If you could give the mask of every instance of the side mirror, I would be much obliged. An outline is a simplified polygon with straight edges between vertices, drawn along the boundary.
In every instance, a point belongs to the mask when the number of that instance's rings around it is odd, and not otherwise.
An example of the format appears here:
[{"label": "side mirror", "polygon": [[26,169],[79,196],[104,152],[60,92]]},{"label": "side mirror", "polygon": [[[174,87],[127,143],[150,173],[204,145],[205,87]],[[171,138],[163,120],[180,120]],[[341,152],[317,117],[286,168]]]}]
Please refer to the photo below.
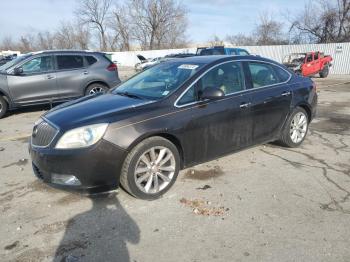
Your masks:
[{"label": "side mirror", "polygon": [[212,100],[216,100],[221,98],[225,96],[225,94],[221,89],[213,87],[209,87],[205,88],[200,97],[203,100],[207,99]]},{"label": "side mirror", "polygon": [[22,67],[18,67],[14,69],[14,75],[19,75],[23,74],[23,68]]}]

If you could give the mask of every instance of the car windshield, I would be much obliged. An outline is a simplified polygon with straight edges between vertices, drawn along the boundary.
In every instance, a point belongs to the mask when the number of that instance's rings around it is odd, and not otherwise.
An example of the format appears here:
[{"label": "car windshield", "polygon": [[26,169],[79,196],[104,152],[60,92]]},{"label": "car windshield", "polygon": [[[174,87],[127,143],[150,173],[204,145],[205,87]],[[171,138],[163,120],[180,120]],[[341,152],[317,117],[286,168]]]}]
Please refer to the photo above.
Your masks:
[{"label": "car windshield", "polygon": [[177,89],[188,79],[201,69],[200,68],[205,64],[197,63],[179,62],[170,61],[172,62],[165,62],[150,68],[147,70],[139,74],[122,84],[112,91],[113,94],[128,96],[143,99],[158,100],[170,94]]},{"label": "car windshield", "polygon": [[33,54],[28,54],[26,55],[20,56],[13,60],[1,66],[0,67],[0,72],[4,73],[7,70],[18,63],[26,59],[32,55]]}]

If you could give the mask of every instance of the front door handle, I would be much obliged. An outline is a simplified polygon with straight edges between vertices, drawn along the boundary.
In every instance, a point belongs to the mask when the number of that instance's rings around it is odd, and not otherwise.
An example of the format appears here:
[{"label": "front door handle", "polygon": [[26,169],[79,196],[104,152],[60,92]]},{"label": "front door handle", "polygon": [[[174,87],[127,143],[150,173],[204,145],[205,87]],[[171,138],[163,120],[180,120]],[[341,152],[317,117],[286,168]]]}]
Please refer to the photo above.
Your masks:
[{"label": "front door handle", "polygon": [[90,73],[88,71],[84,71],[83,73],[84,75],[88,75]]},{"label": "front door handle", "polygon": [[47,75],[47,79],[49,79],[50,80],[55,78],[55,76],[51,75]]},{"label": "front door handle", "polygon": [[240,104],[240,108],[243,108],[241,109],[246,108],[247,108],[252,104],[250,103],[244,102]]},{"label": "front door handle", "polygon": [[291,92],[290,91],[286,91],[281,94],[283,96],[287,96],[291,95]]}]

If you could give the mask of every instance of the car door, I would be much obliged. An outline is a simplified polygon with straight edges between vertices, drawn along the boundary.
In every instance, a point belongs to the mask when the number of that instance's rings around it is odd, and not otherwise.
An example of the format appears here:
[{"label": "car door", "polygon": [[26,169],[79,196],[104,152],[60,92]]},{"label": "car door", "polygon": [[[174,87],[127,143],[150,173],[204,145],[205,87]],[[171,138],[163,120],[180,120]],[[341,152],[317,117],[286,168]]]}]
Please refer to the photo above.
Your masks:
[{"label": "car door", "polygon": [[[249,104],[249,97],[245,92],[245,79],[243,70],[240,62],[230,62],[215,66],[203,76],[181,96],[176,105],[181,108],[191,108],[183,112],[186,114],[191,114],[191,119],[183,129],[187,131],[183,136],[182,144],[185,145],[186,158],[189,163],[198,163],[215,158],[227,153],[251,145],[251,122]],[[217,87],[224,91],[225,97],[215,101],[200,101],[201,92],[208,87]]]},{"label": "car door", "polygon": [[250,75],[250,89],[249,93],[251,97],[251,110],[253,122],[252,131],[252,135],[253,143],[256,144],[271,140],[277,137],[289,113],[292,96],[291,87],[288,82],[291,77],[291,74],[282,68],[278,66],[269,63],[254,61],[249,62],[245,62],[245,67]]},{"label": "car door", "polygon": [[304,76],[309,76],[314,74],[318,71],[317,70],[315,66],[314,55],[313,53],[308,53],[305,58],[305,62],[302,67],[302,71]]},{"label": "car door", "polygon": [[56,76],[54,69],[53,56],[49,55],[42,55],[29,59],[31,60],[26,61],[17,67],[23,73],[13,74],[15,73],[7,75],[9,89],[14,102],[18,104],[25,104],[49,102],[56,99],[58,95]]},{"label": "car door", "polygon": [[86,87],[89,77],[89,72],[85,61],[82,55],[72,54],[56,54],[57,77],[58,91],[61,99],[68,99],[83,96],[85,91],[84,88]]}]

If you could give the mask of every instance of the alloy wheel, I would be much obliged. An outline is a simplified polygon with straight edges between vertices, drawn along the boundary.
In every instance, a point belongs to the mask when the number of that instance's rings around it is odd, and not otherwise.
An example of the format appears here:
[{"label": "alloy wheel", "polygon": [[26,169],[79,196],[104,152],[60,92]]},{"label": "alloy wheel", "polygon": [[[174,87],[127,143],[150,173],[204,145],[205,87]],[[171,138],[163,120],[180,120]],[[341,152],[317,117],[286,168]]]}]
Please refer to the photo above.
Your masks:
[{"label": "alloy wheel", "polygon": [[293,143],[297,144],[301,142],[304,138],[306,134],[307,130],[308,124],[307,116],[302,112],[298,112],[293,118],[291,122],[290,131],[290,137],[293,142]]},{"label": "alloy wheel", "polygon": [[134,172],[134,176],[137,187],[143,192],[147,194],[155,194],[161,191],[167,187],[170,183],[175,175],[176,165],[175,156],[168,148],[160,146],[156,146],[158,147],[153,147],[142,154],[138,161]]},{"label": "alloy wheel", "polygon": [[100,93],[105,91],[103,87],[99,86],[97,86],[93,88],[89,91],[90,96],[91,95],[96,94],[96,93]]}]

